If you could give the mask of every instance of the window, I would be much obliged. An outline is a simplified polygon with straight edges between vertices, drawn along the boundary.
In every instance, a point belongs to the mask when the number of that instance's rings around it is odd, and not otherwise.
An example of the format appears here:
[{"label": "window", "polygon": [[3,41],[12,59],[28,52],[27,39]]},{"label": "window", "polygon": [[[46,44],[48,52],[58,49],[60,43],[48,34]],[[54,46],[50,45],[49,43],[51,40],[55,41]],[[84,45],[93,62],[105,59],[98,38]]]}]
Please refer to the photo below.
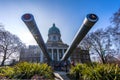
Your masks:
[{"label": "window", "polygon": [[53,56],[54,60],[57,60],[57,49],[54,49],[53,52]]},{"label": "window", "polygon": [[53,40],[56,41],[56,36],[53,36]]}]

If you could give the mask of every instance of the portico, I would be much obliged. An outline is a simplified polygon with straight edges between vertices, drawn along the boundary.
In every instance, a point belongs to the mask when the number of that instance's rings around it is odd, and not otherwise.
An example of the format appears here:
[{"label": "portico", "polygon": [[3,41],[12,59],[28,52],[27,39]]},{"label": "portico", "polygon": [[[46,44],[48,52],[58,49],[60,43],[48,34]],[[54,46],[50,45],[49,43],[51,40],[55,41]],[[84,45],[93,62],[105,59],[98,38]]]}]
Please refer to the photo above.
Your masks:
[{"label": "portico", "polygon": [[52,59],[52,60],[59,61],[62,57],[66,50],[66,48],[55,48],[49,47],[48,50],[48,52],[50,56]]}]

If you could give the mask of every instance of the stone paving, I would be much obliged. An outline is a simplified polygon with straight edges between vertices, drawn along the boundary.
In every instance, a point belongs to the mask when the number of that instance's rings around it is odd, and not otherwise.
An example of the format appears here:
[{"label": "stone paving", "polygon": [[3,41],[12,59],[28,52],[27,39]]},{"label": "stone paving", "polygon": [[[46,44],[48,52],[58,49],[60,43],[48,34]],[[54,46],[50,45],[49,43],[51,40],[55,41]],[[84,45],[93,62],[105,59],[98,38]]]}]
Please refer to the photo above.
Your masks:
[{"label": "stone paving", "polygon": [[71,80],[66,76],[66,72],[60,71],[62,72],[55,71],[57,72],[54,72],[55,77],[56,76],[55,80]]}]

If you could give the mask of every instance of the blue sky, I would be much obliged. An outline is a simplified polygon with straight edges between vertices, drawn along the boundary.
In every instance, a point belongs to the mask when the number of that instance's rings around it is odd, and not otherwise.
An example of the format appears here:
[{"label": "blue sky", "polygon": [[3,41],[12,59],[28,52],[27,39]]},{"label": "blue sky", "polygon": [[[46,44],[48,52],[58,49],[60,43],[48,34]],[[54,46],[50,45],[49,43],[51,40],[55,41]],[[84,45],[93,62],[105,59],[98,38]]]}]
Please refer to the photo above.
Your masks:
[{"label": "blue sky", "polygon": [[18,36],[24,43],[28,45],[31,44],[36,44],[36,42],[33,38],[31,34],[21,19],[21,16],[25,13],[29,13],[33,14],[37,24],[45,42],[47,41],[48,35],[48,31],[51,26],[52,28],[52,24],[55,23],[58,28],[60,29],[62,37],[63,42],[69,44],[70,44],[75,35],[83,21],[85,16],[89,13],[94,13],[98,15],[99,19],[99,20],[94,26],[91,30],[92,31],[96,30],[100,28],[104,28],[110,25],[110,18],[120,7],[120,0],[0,0],[0,24],[4,25],[5,29]]}]

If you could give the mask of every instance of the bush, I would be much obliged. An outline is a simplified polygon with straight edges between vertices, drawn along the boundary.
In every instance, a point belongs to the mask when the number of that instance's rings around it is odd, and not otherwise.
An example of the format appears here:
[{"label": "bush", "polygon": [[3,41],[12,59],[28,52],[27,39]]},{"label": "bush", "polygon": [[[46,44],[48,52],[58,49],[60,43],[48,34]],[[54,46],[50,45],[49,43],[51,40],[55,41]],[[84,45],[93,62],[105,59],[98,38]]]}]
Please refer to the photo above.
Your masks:
[{"label": "bush", "polygon": [[78,74],[79,74],[79,79],[82,78],[84,80],[120,80],[120,67],[119,69],[118,65],[112,64],[103,64],[96,63],[92,64],[78,64],[74,67],[72,67],[70,71],[70,75],[74,77],[75,79]]},{"label": "bush", "polygon": [[10,79],[29,79],[33,77],[34,75],[41,76],[43,77],[41,78],[50,79],[52,80],[54,76],[53,73],[52,69],[51,68],[51,67],[46,64],[35,63],[21,62],[12,67],[7,67],[9,66],[0,68],[0,74],[5,76],[6,77]]},{"label": "bush", "polygon": [[7,66],[3,67],[0,68],[0,72],[1,76],[9,78],[12,78],[14,75],[14,68]]}]

